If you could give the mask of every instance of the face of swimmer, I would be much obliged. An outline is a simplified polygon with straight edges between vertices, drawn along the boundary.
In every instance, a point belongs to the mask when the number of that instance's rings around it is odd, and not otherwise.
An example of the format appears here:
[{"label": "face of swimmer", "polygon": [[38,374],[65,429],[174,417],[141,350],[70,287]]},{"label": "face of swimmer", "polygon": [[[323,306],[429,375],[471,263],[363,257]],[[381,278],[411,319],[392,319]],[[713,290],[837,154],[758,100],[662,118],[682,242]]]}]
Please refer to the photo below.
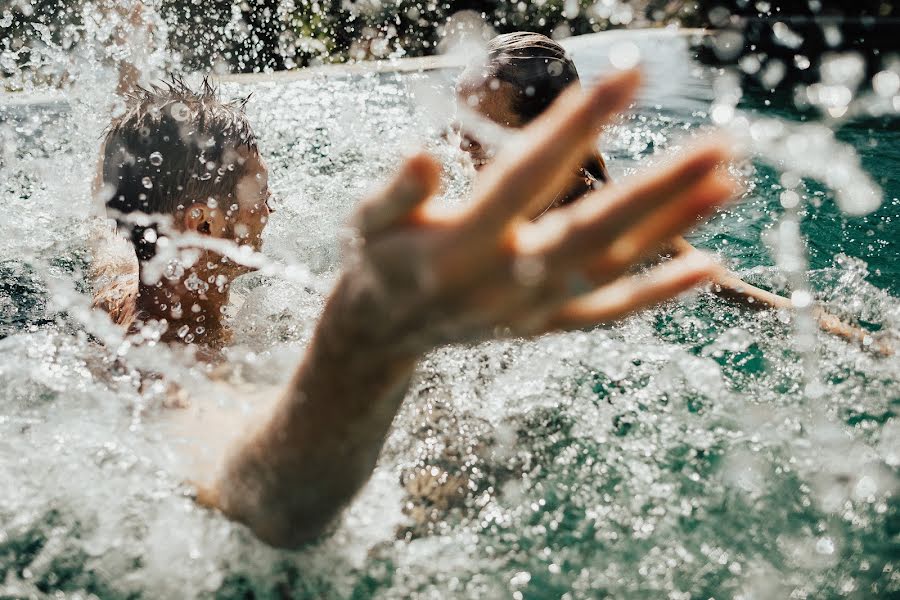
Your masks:
[{"label": "face of swimmer", "polygon": [[[512,84],[497,79],[487,74],[483,70],[470,68],[463,73],[456,87],[457,101],[460,107],[466,107],[492,122],[502,127],[516,129],[523,127],[524,122],[514,107],[518,91]],[[476,170],[482,169],[494,156],[497,149],[475,132],[463,126],[457,126],[460,139],[460,148],[470,156]]]},{"label": "face of swimmer", "polygon": [[[237,159],[243,166],[243,175],[237,182],[234,191],[222,197],[213,204],[198,202],[187,206],[181,214],[183,229],[231,241],[240,246],[246,246],[255,251],[260,251],[262,246],[262,235],[270,216],[271,211],[269,203],[271,194],[269,188],[267,167],[260,156],[242,149],[238,153]],[[250,270],[238,264],[223,260],[217,267],[218,271],[234,277]]]}]

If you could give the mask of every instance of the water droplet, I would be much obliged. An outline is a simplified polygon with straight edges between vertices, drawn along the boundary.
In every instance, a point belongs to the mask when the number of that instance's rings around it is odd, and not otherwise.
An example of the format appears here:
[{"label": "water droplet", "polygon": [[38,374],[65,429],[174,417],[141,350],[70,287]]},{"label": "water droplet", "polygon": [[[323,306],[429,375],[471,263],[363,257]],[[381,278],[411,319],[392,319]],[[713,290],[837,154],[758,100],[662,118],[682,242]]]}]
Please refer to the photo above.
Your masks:
[{"label": "water droplet", "polygon": [[895,95],[900,89],[900,75],[892,71],[881,71],[874,76],[872,80],[873,88],[878,95],[885,97],[890,97]]},{"label": "water droplet", "polygon": [[634,67],[640,62],[641,56],[640,49],[634,42],[617,42],[610,50],[609,59],[612,65],[618,69],[628,69]]},{"label": "water droplet", "polygon": [[144,177],[142,180],[142,184],[144,188],[148,189],[152,189],[153,187],[153,181],[148,177]]},{"label": "water droplet", "polygon": [[181,122],[186,121],[190,116],[190,110],[186,104],[179,102],[175,102],[170,107],[170,113],[175,120]]},{"label": "water droplet", "polygon": [[832,555],[835,549],[834,542],[829,538],[825,537],[818,540],[816,544],[816,551],[820,554],[827,555]]},{"label": "water droplet", "polygon": [[155,166],[160,166],[163,161],[163,155],[159,152],[153,152],[149,158],[151,164]]},{"label": "water droplet", "polygon": [[800,201],[800,196],[795,191],[791,190],[787,190],[782,192],[780,196],[780,202],[783,207],[787,209],[795,208],[799,205]]},{"label": "water droplet", "polygon": [[805,308],[809,306],[812,302],[812,296],[808,291],[804,290],[796,290],[791,295],[791,301],[792,305],[796,308]]}]

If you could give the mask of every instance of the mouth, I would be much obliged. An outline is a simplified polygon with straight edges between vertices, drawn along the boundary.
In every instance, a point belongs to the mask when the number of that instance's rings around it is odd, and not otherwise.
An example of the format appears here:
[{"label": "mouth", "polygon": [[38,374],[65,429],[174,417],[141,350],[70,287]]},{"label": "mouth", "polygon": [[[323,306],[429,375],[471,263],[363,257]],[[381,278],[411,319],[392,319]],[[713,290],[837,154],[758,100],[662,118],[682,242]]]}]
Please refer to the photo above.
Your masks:
[{"label": "mouth", "polygon": [[472,162],[473,166],[477,172],[482,169],[491,162],[486,158],[480,158],[472,157]]}]

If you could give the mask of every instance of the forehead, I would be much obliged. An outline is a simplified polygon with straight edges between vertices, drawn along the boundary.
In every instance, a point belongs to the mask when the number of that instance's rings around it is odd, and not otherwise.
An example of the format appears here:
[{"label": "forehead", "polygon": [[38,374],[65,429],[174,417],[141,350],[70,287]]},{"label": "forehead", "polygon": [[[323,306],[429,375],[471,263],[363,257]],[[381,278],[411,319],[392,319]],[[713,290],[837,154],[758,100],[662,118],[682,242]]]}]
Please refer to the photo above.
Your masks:
[{"label": "forehead", "polygon": [[484,66],[469,66],[460,74],[456,82],[455,87],[456,93],[461,96],[464,96],[497,90],[502,83],[493,76],[492,72]]},{"label": "forehead", "polygon": [[242,179],[251,178],[266,183],[268,179],[268,172],[266,164],[258,152],[253,152],[246,148],[242,148],[238,151],[240,161],[242,165],[243,173]]},{"label": "forehead", "polygon": [[521,121],[515,107],[518,92],[517,88],[508,82],[499,80],[482,68],[470,69],[463,72],[457,83],[456,90],[458,101],[491,120],[502,125],[517,127],[521,125]]}]

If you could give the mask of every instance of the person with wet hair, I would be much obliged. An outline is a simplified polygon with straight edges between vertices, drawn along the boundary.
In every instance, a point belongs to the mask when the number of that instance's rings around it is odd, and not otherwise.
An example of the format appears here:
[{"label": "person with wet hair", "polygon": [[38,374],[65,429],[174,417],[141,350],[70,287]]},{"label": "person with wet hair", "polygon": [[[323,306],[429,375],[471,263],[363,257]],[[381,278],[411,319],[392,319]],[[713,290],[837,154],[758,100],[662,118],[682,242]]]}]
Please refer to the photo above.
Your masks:
[{"label": "person with wet hair", "polygon": [[[530,32],[515,32],[496,36],[488,42],[485,54],[469,64],[458,79],[456,93],[461,110],[472,110],[481,118],[507,129],[517,130],[527,126],[546,112],[563,93],[580,86],[580,79],[574,63],[561,45],[544,35]],[[597,148],[592,148],[580,165],[568,174],[568,181],[547,206],[537,206],[530,217],[537,220],[551,210],[575,202],[600,186],[612,182],[603,159]],[[712,291],[718,295],[751,308],[794,310],[791,300],[746,283],[733,273],[722,271],[712,282]],[[498,147],[480,139],[475,127],[457,127],[461,150],[468,154],[476,170],[480,171],[491,162]],[[819,326],[824,330],[856,343],[872,344],[872,334],[847,324],[817,307],[815,314]],[[661,256],[686,256],[700,252],[680,235],[660,244],[652,261]],[[890,353],[891,349],[882,341],[873,346],[881,353]]]},{"label": "person with wet hair", "polygon": [[[270,214],[267,170],[259,154],[256,138],[242,109],[246,100],[224,104],[207,80],[196,92],[177,77],[161,85],[134,89],[125,99],[128,109],[110,123],[104,141],[94,194],[133,246],[137,266],[99,281],[94,305],[110,312],[118,323],[133,330],[150,322],[166,325],[161,330],[162,342],[186,338],[214,347],[227,337],[219,306],[226,301],[231,280],[249,270],[212,247],[203,248],[190,269],[191,278],[175,278],[165,271],[170,255],[177,252],[177,237],[190,234],[231,242],[255,252],[261,248],[261,234]],[[203,325],[185,331],[183,325],[192,325],[197,312],[204,314]],[[181,301],[191,297],[191,304]]]},{"label": "person with wet hair", "polygon": [[[440,166],[424,153],[409,158],[390,182],[359,205],[348,226],[347,256],[306,349],[287,387],[250,421],[246,416],[229,425],[210,425],[222,409],[210,401],[192,427],[224,440],[232,430],[243,435],[223,447],[216,466],[196,477],[197,501],[247,525],[259,538],[273,545],[294,547],[315,538],[336,518],[370,476],[420,357],[441,345],[489,339],[499,334],[526,337],[613,321],[689,289],[718,272],[716,264],[697,255],[672,261],[643,275],[631,272],[647,251],[678,234],[734,195],[736,185],[718,166],[731,157],[721,142],[711,141],[684,152],[668,164],[619,185],[587,194],[574,206],[557,208],[558,228],[528,219],[537,207],[546,206],[568,183],[568,174],[590,156],[597,131],[630,102],[641,78],[636,71],[618,73],[585,93],[567,95],[524,131],[515,153],[502,153],[482,173],[483,184],[470,202],[451,213],[429,210],[429,202],[439,188]],[[128,95],[126,111],[110,126],[101,155],[96,192],[132,249],[131,271],[115,274],[96,265],[108,277],[96,287],[96,305],[129,330],[132,344],[167,342],[196,348],[198,357],[222,358],[217,352],[229,339],[224,316],[232,280],[247,270],[261,247],[263,230],[269,218],[267,172],[241,103],[224,103],[208,84],[197,93],[177,80]],[[540,276],[522,277],[523,265],[540,265]],[[216,399],[212,388],[207,399],[193,394],[190,403]]]},{"label": "person with wet hair", "polygon": [[[487,43],[486,56],[470,64],[458,81],[457,92],[462,104],[470,107],[490,120],[506,128],[519,129],[527,125],[546,111],[563,92],[571,87],[580,88],[580,78],[574,62],[561,45],[544,35],[528,32],[515,32],[496,36]],[[553,206],[560,206],[570,202],[610,179],[605,162],[599,150],[593,148],[574,174],[566,189],[555,200]],[[482,145],[477,134],[460,128],[460,146],[472,159],[473,165],[478,171],[489,162],[494,151],[489,144]]]}]

